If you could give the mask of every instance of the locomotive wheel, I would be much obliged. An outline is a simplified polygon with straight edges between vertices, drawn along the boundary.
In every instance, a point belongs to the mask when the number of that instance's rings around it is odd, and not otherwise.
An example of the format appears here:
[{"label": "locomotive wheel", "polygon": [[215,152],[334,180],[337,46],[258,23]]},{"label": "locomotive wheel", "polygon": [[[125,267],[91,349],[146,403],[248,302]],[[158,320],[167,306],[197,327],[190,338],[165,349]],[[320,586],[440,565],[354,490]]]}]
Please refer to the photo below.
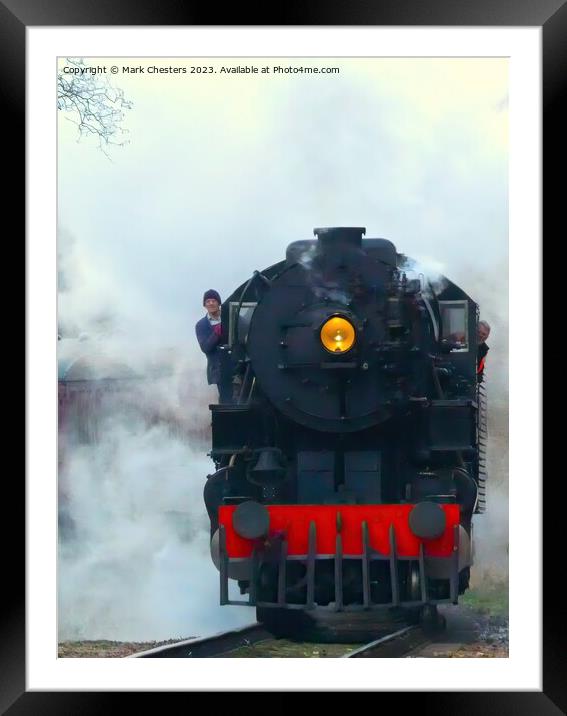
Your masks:
[{"label": "locomotive wheel", "polygon": [[446,629],[446,620],[444,616],[439,613],[435,605],[426,604],[426,605],[422,607],[420,617],[420,624],[424,632],[429,636],[433,636],[442,632]]}]

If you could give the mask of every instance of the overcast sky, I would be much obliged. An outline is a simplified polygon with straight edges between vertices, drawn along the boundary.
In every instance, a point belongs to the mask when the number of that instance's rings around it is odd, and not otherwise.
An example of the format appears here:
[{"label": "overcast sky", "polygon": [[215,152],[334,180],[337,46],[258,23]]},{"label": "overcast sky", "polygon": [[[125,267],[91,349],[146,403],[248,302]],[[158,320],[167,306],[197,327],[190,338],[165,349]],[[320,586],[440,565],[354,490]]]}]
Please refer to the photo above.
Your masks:
[{"label": "overcast sky", "polygon": [[[109,149],[112,162],[98,149],[94,137],[77,141],[77,128],[59,111],[59,249],[72,290],[60,299],[60,315],[77,320],[85,329],[96,312],[111,308],[124,330],[142,330],[168,344],[194,340],[193,325],[203,312],[201,302],[203,291],[214,286],[225,297],[257,270],[281,260],[290,241],[311,237],[315,226],[351,225],[367,227],[367,235],[390,238],[399,251],[431,262],[479,300],[477,278],[499,271],[501,293],[495,297],[492,277],[486,287],[486,300],[507,315],[508,186],[508,64],[506,59],[408,59],[204,60],[98,59],[85,62],[92,65],[142,65],[146,73],[107,75],[133,104],[124,123],[130,144]],[[272,67],[276,64],[340,67],[340,74],[148,74],[147,67],[252,65]]]}]

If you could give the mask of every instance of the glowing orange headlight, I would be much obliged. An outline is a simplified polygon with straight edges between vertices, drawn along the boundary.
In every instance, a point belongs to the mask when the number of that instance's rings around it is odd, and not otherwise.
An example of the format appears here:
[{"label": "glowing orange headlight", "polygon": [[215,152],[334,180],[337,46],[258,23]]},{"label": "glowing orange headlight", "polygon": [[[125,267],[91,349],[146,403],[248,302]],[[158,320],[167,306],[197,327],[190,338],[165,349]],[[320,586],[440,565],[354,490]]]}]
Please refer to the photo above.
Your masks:
[{"label": "glowing orange headlight", "polygon": [[344,353],[351,349],[355,342],[356,334],[353,325],[345,318],[339,316],[335,316],[327,320],[321,329],[320,335],[321,341],[326,350],[335,354],[340,353]]}]

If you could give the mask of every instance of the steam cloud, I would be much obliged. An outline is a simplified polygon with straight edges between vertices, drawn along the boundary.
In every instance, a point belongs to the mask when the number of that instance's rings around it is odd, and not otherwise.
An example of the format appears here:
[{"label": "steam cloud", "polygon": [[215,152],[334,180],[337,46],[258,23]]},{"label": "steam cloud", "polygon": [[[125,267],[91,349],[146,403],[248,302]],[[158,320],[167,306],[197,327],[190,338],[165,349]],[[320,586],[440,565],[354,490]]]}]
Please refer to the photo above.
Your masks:
[{"label": "steam cloud", "polygon": [[164,426],[145,427],[129,424],[118,417],[105,424],[100,443],[74,448],[65,471],[68,477],[65,507],[72,522],[60,542],[59,565],[59,639],[107,639],[133,641],[187,637],[215,631],[224,626],[250,622],[252,613],[237,609],[221,609],[218,605],[218,580],[209,556],[209,528],[202,504],[202,488],[205,476],[210,470],[210,463],[201,452],[172,437]]}]

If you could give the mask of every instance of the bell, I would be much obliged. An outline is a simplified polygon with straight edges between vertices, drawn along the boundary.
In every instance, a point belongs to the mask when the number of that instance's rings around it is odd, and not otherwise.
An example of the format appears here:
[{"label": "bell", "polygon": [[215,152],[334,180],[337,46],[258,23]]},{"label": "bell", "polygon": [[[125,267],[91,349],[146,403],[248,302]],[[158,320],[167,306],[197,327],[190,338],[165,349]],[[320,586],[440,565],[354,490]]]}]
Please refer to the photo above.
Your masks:
[{"label": "bell", "polygon": [[248,478],[252,483],[263,486],[278,484],[284,480],[286,473],[285,467],[283,465],[283,456],[281,452],[278,448],[264,448],[259,451],[259,457],[254,467],[249,470]]}]

